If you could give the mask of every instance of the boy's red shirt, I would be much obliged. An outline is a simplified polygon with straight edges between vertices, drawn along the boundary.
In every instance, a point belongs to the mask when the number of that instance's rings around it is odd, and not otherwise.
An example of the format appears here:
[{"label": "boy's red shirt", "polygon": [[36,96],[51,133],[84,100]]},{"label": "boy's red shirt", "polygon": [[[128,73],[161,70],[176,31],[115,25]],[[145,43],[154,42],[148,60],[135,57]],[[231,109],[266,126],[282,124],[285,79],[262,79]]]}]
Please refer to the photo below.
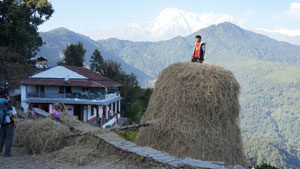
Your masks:
[{"label": "boy's red shirt", "polygon": [[202,43],[197,43],[196,42],[195,47],[194,57],[198,58],[199,56],[200,44]]}]

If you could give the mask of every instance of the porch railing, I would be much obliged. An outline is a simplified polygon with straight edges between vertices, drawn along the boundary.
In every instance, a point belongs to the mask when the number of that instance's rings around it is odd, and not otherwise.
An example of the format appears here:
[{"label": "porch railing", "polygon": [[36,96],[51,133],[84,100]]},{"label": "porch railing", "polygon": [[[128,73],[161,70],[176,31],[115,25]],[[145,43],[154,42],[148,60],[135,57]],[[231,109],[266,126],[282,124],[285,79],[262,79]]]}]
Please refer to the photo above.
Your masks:
[{"label": "porch railing", "polygon": [[91,100],[100,100],[105,99],[105,95],[89,94],[74,93],[70,94],[51,93],[44,93],[28,92],[27,94],[27,98],[54,98],[52,99],[56,98],[63,99],[63,98],[74,99]]}]

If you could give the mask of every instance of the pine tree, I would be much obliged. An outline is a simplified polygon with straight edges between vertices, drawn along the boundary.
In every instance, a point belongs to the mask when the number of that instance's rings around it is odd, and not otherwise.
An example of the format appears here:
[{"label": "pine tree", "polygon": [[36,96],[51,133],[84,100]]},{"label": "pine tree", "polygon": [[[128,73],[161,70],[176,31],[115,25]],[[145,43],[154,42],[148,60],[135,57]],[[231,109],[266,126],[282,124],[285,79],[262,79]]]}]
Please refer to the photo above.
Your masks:
[{"label": "pine tree", "polygon": [[101,54],[98,49],[95,49],[92,56],[91,57],[90,64],[91,62],[90,67],[90,69],[93,71],[102,73],[101,72],[101,66],[103,66],[104,61],[102,56],[101,55]]},{"label": "pine tree", "polygon": [[62,62],[57,63],[60,65],[66,65],[82,67],[84,66],[84,56],[86,52],[86,51],[83,47],[82,43],[80,42],[76,43],[78,44],[70,44],[63,52],[65,57],[64,58],[62,61]]}]

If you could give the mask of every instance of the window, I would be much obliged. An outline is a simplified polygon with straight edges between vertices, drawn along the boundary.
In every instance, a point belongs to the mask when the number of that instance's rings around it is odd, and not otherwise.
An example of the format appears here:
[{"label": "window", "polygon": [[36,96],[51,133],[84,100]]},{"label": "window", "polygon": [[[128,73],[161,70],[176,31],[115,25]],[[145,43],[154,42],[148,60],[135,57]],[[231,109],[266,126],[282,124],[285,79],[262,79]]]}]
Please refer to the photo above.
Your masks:
[{"label": "window", "polygon": [[71,94],[72,93],[72,89],[71,86],[65,86],[67,87],[63,86],[60,86],[59,89],[59,93],[61,94],[66,93],[67,94]]},{"label": "window", "polygon": [[43,93],[44,93],[44,86],[42,86],[38,85],[37,87],[36,85],[36,93],[40,93],[38,92]]},{"label": "window", "polygon": [[59,93],[62,94],[64,93],[64,88],[65,87],[61,86],[59,88]]},{"label": "window", "polygon": [[65,87],[65,89],[67,94],[71,94],[72,92],[71,86],[69,86]]},{"label": "window", "polygon": [[83,87],[82,90],[84,92],[88,91],[88,88],[87,87]]}]

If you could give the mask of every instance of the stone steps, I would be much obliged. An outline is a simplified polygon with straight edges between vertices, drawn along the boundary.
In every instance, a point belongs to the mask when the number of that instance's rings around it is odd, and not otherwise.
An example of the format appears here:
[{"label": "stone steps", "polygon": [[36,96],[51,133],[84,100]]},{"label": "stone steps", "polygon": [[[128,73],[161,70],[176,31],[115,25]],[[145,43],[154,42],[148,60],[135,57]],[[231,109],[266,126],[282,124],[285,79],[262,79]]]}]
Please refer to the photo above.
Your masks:
[{"label": "stone steps", "polygon": [[[162,163],[173,168],[182,168],[186,167],[191,168],[195,168],[216,169],[222,169],[229,168],[240,169],[244,169],[242,166],[238,165],[226,167],[224,163],[225,162],[218,162],[204,161],[193,159],[188,157],[184,158],[179,158],[172,156],[167,153],[160,151],[157,150],[150,147],[140,146],[132,142],[126,140],[118,136],[116,133],[112,132],[105,132],[107,133],[95,134],[95,136],[121,151],[123,151],[133,153],[139,156],[143,156],[144,157],[149,158],[158,163]],[[75,130],[79,130],[80,132],[80,128],[75,128]]]}]

